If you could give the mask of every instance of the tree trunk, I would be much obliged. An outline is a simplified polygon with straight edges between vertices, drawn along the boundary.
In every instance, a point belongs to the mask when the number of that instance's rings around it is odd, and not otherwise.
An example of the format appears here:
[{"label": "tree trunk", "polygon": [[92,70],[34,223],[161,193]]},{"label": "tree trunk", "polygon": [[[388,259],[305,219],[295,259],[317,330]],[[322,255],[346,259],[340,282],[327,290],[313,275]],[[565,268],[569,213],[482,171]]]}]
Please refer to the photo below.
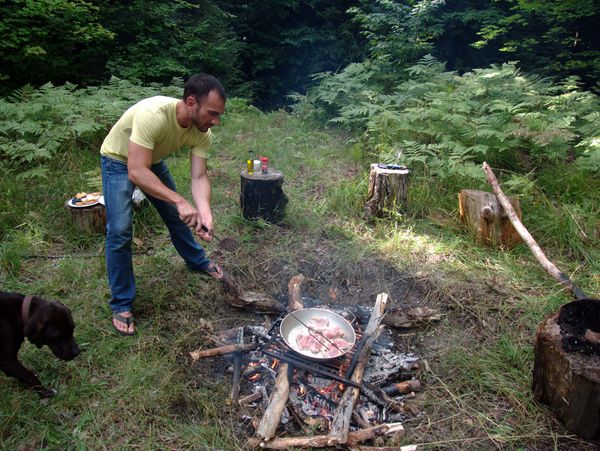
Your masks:
[{"label": "tree trunk", "polygon": [[80,230],[87,233],[93,233],[104,234],[106,226],[106,213],[104,205],[98,204],[92,206],[77,208],[68,206],[68,200],[65,207],[69,212],[75,226]]},{"label": "tree trunk", "polygon": [[365,214],[367,219],[373,216],[378,217],[383,217],[387,211],[394,212],[402,210],[406,207],[406,203],[408,187],[408,169],[388,169],[380,168],[378,164],[371,164],[371,170],[369,180],[368,198],[365,204]]},{"label": "tree trunk", "polygon": [[[519,235],[513,226],[505,210],[502,206],[497,197],[492,193],[473,190],[462,190],[459,194],[459,206],[461,223],[462,221],[475,237],[475,241],[482,244],[511,248],[521,242]],[[510,197],[509,200],[518,217],[521,217],[520,205],[517,197]]]},{"label": "tree trunk", "polygon": [[282,189],[283,181],[283,176],[282,172],[274,170],[270,170],[267,174],[258,173],[248,174],[246,170],[241,172],[241,181],[240,204],[244,218],[249,219],[253,219],[262,218],[270,222],[277,223],[283,221],[285,214],[285,208],[288,202],[288,198]]},{"label": "tree trunk", "polygon": [[[568,430],[588,440],[597,440],[600,436],[600,360],[598,355],[590,356],[580,352],[567,352],[564,348],[564,339],[559,322],[560,313],[555,313],[541,323],[536,334],[534,371],[533,376],[533,392],[535,400],[549,405]],[[576,304],[585,305],[586,300],[578,300],[565,305]],[[579,341],[586,340],[581,337]]]}]

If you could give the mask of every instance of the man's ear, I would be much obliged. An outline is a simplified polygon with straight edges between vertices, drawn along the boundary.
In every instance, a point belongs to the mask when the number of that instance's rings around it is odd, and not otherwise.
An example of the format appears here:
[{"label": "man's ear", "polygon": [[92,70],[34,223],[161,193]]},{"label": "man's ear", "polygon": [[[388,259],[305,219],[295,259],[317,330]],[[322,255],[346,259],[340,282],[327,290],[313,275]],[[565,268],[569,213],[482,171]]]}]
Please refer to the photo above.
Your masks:
[{"label": "man's ear", "polygon": [[185,103],[187,107],[194,108],[198,103],[196,100],[194,96],[190,95],[185,99]]},{"label": "man's ear", "polygon": [[45,344],[41,340],[42,338],[43,322],[39,316],[40,315],[34,315],[27,323],[24,329],[25,336],[28,338],[31,343],[40,348]]}]

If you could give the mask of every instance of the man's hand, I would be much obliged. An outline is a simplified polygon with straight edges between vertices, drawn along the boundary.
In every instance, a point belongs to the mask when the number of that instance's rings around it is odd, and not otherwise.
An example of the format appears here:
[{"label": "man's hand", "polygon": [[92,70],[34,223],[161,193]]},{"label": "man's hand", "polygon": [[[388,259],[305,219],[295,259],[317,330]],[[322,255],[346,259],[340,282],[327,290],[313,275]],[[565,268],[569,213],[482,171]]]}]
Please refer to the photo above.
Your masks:
[{"label": "man's hand", "polygon": [[182,198],[182,199],[175,204],[179,215],[181,219],[187,226],[191,228],[196,229],[198,224],[198,214],[195,208],[186,200]]},{"label": "man's hand", "polygon": [[213,221],[212,220],[212,216],[209,218],[201,218],[199,213],[198,215],[196,226],[196,234],[203,240],[209,242],[213,239],[212,233],[214,229]]}]

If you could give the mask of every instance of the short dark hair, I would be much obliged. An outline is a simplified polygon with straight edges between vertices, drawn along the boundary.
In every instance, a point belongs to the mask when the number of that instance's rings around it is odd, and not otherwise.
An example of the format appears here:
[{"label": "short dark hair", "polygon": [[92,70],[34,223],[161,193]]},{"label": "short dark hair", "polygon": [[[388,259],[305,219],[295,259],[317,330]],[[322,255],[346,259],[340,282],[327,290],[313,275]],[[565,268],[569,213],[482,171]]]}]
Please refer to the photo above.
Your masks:
[{"label": "short dark hair", "polygon": [[207,97],[212,90],[216,90],[220,97],[225,101],[227,97],[224,88],[218,79],[213,76],[208,74],[201,73],[194,75],[188,79],[184,86],[183,98],[184,102],[189,96],[193,96],[198,102]]}]

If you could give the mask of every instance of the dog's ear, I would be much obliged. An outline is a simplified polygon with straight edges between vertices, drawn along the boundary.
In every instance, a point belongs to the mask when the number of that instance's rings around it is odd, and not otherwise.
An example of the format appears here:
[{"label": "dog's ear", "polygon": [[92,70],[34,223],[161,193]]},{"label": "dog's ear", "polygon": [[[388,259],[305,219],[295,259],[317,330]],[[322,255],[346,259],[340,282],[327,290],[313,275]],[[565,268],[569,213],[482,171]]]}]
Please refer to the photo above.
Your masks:
[{"label": "dog's ear", "polygon": [[25,335],[31,343],[40,348],[45,344],[42,343],[43,331],[44,323],[40,315],[34,315],[27,323],[24,329]]}]

